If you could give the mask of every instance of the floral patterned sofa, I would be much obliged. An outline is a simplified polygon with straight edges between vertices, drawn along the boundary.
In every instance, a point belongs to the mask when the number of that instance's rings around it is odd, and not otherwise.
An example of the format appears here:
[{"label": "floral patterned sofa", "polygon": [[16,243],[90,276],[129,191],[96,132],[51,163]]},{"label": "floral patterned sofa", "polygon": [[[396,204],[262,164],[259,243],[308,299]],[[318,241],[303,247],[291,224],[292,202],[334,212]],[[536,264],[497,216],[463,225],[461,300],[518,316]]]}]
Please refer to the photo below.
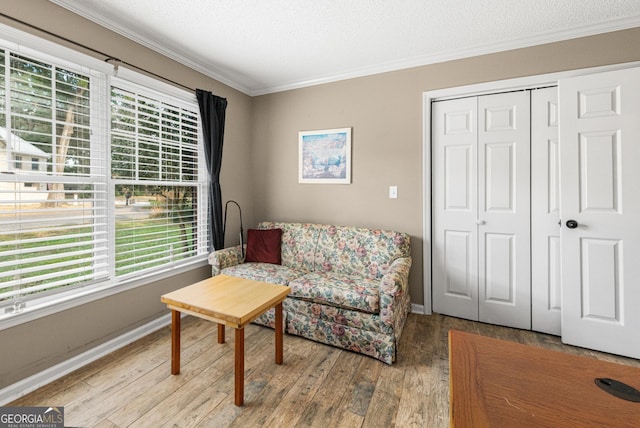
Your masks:
[{"label": "floral patterned sofa", "polygon": [[[411,263],[409,234],[391,231],[318,224],[263,222],[258,225],[258,229],[281,229],[281,264],[248,262],[243,262],[239,246],[215,251],[209,257],[213,275],[224,274],[291,286],[291,292],[282,305],[286,332],[338,347],[368,355],[390,364],[396,360],[397,345],[411,305],[408,289],[408,280]],[[258,324],[274,327],[274,314],[273,309],[256,320]]]}]

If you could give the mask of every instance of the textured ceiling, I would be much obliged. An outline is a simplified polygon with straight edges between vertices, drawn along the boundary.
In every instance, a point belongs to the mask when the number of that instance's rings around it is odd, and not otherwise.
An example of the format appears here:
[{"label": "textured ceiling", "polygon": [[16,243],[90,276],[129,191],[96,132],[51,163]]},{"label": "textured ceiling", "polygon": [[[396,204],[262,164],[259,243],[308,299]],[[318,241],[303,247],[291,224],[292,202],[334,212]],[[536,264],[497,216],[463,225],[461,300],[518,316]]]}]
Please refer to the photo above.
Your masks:
[{"label": "textured ceiling", "polygon": [[471,56],[605,32],[640,26],[640,0],[49,0],[248,94],[256,95]]}]

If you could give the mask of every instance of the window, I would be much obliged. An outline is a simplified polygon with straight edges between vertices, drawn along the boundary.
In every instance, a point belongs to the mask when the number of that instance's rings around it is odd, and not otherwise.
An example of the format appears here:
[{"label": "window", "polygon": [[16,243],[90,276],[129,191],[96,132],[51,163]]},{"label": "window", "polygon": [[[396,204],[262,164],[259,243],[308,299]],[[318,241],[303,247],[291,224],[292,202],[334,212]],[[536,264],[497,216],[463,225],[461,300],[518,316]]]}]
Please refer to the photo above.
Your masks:
[{"label": "window", "polygon": [[[200,134],[197,103],[193,94],[176,96],[168,86],[158,82],[140,85],[70,62],[26,49],[16,49],[9,43],[3,49],[0,42],[0,313],[23,310],[34,299],[46,298],[55,292],[73,293],[81,287],[119,284],[160,269],[168,269],[203,257],[207,251],[206,202],[199,201],[207,180],[199,154]],[[25,169],[26,159],[31,159],[31,169]]]},{"label": "window", "polygon": [[[107,221],[105,200],[106,190],[104,161],[101,166],[99,160],[103,156],[105,143],[91,138],[91,120],[100,120],[100,114],[91,104],[91,93],[94,85],[104,84],[100,79],[90,75],[5,50],[0,53],[0,81],[11,90],[0,93],[0,122],[3,132],[6,158],[35,154],[46,160],[47,186],[41,191],[26,184],[42,180],[37,157],[30,170],[22,168],[11,175],[0,175],[0,274],[0,300],[15,299],[20,310],[23,296],[99,280],[107,276]],[[72,202],[74,193],[79,195],[79,200]]]},{"label": "window", "polygon": [[115,224],[116,276],[121,276],[167,263],[185,259],[198,254],[198,204],[200,189],[198,179],[198,113],[195,105],[181,105],[175,100],[166,99],[143,88],[122,81],[111,86],[111,175],[115,201]]}]

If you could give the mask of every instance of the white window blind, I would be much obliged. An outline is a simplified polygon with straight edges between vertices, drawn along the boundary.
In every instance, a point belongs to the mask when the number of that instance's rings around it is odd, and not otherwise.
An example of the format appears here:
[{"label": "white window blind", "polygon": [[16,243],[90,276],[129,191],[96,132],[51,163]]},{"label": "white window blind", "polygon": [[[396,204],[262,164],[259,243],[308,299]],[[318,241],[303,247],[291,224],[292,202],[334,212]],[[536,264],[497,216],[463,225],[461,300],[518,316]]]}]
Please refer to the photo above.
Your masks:
[{"label": "white window blind", "polygon": [[198,205],[202,191],[199,175],[198,137],[199,133],[197,104],[185,102],[164,96],[150,89],[122,81],[116,80],[111,87],[111,173],[115,203],[115,275],[119,277],[142,271],[161,265],[175,263],[206,252],[199,235],[199,224],[206,220],[202,207]]},{"label": "white window blind", "polygon": [[105,79],[103,75],[66,63],[62,65],[3,49],[0,53],[0,305],[11,299],[19,311],[25,299],[34,294],[97,281],[107,276],[108,253],[106,147],[104,127],[106,116]]},{"label": "white window blind", "polygon": [[202,149],[198,106],[194,95],[121,68],[123,78],[110,77],[92,58],[78,64],[43,53],[0,39],[0,315],[24,311],[35,299],[39,305],[54,301],[62,290],[66,299],[106,286],[135,283],[133,279],[203,259],[207,252],[207,175]]}]

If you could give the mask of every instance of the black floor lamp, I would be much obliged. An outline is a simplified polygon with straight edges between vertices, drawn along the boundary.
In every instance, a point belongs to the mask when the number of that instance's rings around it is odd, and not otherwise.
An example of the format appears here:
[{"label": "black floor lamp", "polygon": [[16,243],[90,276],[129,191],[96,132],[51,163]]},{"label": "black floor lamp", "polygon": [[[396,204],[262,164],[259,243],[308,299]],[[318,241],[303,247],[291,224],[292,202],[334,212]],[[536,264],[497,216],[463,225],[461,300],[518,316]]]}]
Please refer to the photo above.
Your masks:
[{"label": "black floor lamp", "polygon": [[225,206],[223,230],[223,243],[226,232],[227,209],[230,202],[237,206],[239,212],[240,222],[240,239],[241,255],[244,260],[245,255],[244,252],[244,240],[243,225],[241,207],[236,201],[230,200],[226,202]]}]

